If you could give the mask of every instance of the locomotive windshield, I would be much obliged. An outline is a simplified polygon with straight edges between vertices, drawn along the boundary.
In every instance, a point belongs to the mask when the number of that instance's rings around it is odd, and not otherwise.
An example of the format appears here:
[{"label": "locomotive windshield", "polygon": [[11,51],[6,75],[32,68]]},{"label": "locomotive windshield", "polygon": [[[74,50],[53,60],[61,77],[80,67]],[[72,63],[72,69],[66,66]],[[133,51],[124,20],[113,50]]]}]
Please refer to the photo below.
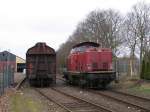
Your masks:
[{"label": "locomotive windshield", "polygon": [[80,43],[74,46],[73,47],[71,51],[71,53],[80,52],[84,52],[89,48],[94,48],[99,47],[99,44],[98,43],[90,42],[84,42]]},{"label": "locomotive windshield", "polygon": [[71,50],[71,53],[80,52],[84,52],[89,48],[95,48],[95,46],[79,46],[81,47],[76,47]]}]

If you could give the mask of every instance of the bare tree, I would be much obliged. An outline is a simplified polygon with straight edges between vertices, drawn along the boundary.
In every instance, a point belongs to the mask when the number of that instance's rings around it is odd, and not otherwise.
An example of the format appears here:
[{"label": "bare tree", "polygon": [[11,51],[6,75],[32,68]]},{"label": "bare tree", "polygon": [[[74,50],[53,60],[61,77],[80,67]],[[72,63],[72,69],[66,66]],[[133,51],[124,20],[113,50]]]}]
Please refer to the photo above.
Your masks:
[{"label": "bare tree", "polygon": [[135,26],[136,26],[136,31],[139,42],[140,56],[140,74],[141,72],[142,62],[143,56],[145,52],[144,52],[147,45],[147,41],[149,37],[150,38],[149,36],[150,32],[150,26],[149,28],[150,19],[149,14],[150,16],[150,6],[146,4],[143,2],[139,3],[137,3],[133,8],[131,12],[133,16]]},{"label": "bare tree", "polygon": [[86,37],[90,36],[91,40],[95,42],[97,42],[103,47],[105,47],[113,49],[115,55],[116,51],[117,48],[121,42],[121,36],[119,34],[121,33],[119,33],[122,21],[122,19],[119,13],[114,11],[110,9],[108,10],[100,10],[92,11],[87,17],[84,23],[84,31],[86,31],[86,33],[84,33],[88,36]]},{"label": "bare tree", "polygon": [[134,68],[135,52],[136,48],[138,41],[137,43],[138,39],[137,41],[138,37],[138,33],[136,32],[138,32],[136,24],[136,20],[134,19],[134,15],[131,11],[130,13],[128,13],[125,19],[123,26],[123,33],[125,38],[124,39],[124,44],[128,46],[130,49],[130,71],[131,77],[132,77],[134,73],[133,72],[135,71]]},{"label": "bare tree", "polygon": [[74,41],[74,43],[78,43],[88,41],[90,41],[90,38],[91,36],[86,29],[86,26],[84,21],[82,22],[81,22],[78,24],[76,29],[73,33],[69,40],[70,40],[70,39]]},{"label": "bare tree", "polygon": [[61,70],[60,69],[66,68],[66,64],[67,62],[66,61],[70,51],[73,45],[75,45],[74,41],[70,39],[72,38],[71,37],[66,41],[68,42],[63,43],[59,48],[57,52],[57,66],[58,70],[56,71],[61,72],[63,71]]}]

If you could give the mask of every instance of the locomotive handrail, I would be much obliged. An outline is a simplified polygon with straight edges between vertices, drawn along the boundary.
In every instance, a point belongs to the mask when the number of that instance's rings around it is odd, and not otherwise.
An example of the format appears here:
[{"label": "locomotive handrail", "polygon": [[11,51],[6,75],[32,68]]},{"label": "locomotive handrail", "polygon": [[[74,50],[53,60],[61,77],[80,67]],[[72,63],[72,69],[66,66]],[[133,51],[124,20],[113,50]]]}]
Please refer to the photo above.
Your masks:
[{"label": "locomotive handrail", "polygon": [[73,71],[68,71],[66,72],[77,73],[116,73],[116,71],[98,71],[86,72]]}]

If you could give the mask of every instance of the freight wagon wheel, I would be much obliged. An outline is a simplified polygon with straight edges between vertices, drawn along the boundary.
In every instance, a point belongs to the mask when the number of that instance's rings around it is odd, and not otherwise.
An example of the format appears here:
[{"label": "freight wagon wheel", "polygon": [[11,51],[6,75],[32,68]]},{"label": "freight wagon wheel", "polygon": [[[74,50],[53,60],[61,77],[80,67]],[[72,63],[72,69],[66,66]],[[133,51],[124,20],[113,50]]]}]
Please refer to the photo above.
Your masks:
[{"label": "freight wagon wheel", "polygon": [[30,79],[29,82],[31,86],[34,86],[34,80]]}]

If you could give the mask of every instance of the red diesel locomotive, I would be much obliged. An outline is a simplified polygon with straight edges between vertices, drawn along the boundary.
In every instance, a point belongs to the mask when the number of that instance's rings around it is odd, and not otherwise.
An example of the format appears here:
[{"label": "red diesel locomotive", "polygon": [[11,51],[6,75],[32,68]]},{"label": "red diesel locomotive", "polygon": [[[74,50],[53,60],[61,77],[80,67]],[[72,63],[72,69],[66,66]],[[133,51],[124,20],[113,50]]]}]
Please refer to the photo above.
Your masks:
[{"label": "red diesel locomotive", "polygon": [[64,72],[64,77],[67,81],[69,84],[78,85],[82,87],[97,88],[104,88],[112,81],[116,79],[116,74],[112,67],[112,53],[111,49],[107,48],[99,48],[99,44],[91,42],[85,42],[78,44],[73,47],[67,59],[67,70],[68,71]]}]

